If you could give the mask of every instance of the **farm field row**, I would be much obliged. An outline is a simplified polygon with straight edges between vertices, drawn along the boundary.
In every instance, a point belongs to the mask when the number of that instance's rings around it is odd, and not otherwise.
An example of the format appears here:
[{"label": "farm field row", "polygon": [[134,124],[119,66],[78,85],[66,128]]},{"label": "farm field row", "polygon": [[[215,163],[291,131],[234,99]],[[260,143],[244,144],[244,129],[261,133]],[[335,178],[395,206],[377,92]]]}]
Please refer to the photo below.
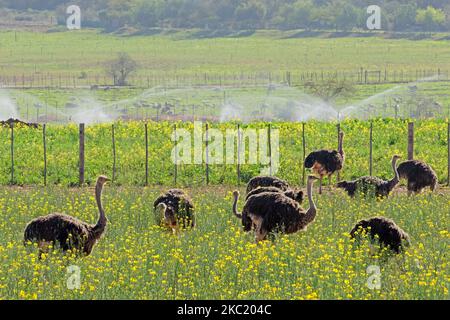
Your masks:
[{"label": "farm field row", "polygon": [[362,67],[369,70],[401,70],[405,71],[426,70],[450,70],[450,51],[448,41],[423,40],[385,39],[375,37],[365,38],[333,38],[329,39],[284,37],[266,32],[243,37],[215,38],[198,39],[184,36],[180,33],[161,35],[128,37],[101,33],[95,30],[85,30],[72,32],[41,33],[5,31],[0,32],[0,70],[3,76],[22,76],[22,74],[79,74],[83,72],[92,77],[105,75],[105,63],[120,51],[129,53],[140,65],[138,75],[150,75],[163,78],[170,72],[180,76],[207,73],[228,73],[282,71],[335,71],[337,60],[341,71],[357,71]]},{"label": "farm field row", "polygon": [[[306,232],[277,237],[273,243],[269,241],[256,245],[252,234],[243,233],[239,221],[231,214],[232,188],[220,187],[203,187],[185,190],[192,196],[196,208],[197,228],[176,235],[153,224],[152,202],[165,187],[122,187],[106,186],[103,201],[109,222],[106,233],[89,257],[78,259],[52,251],[39,262],[36,250],[23,247],[23,231],[29,219],[52,212],[63,212],[88,222],[97,220],[93,190],[89,188],[69,188],[53,186],[25,188],[0,186],[0,299],[448,299],[449,268],[447,255],[449,238],[448,221],[449,193],[424,194],[408,198],[404,192],[395,192],[389,199],[380,200],[351,199],[338,190],[320,195],[314,194],[319,213]],[[367,242],[358,247],[349,239],[348,232],[359,219],[377,215],[387,216],[395,220],[411,236],[411,245],[403,255],[386,258],[385,253],[371,254]],[[367,284],[371,273],[367,271],[369,266],[380,268],[381,289],[370,289]],[[79,289],[67,285],[75,266],[80,273],[81,281]]]},{"label": "farm field row", "polygon": [[[78,183],[79,140],[78,125],[70,125],[48,125],[46,131],[47,155],[47,184],[73,185]],[[145,127],[143,122],[116,122],[115,127],[116,164],[115,183],[119,185],[143,185],[145,181]],[[42,184],[44,177],[44,157],[42,128],[17,127],[14,131],[14,183],[22,185]],[[393,175],[390,163],[391,155],[398,154],[407,158],[407,120],[375,119],[373,123],[373,174],[388,180]],[[415,122],[415,158],[423,160],[434,168],[441,184],[447,183],[448,145],[448,125],[445,120],[420,120]],[[299,184],[303,177],[303,169],[302,124],[293,122],[276,122],[271,124],[274,140],[278,129],[279,147],[272,151],[273,159],[279,158],[279,170],[273,173],[293,184]],[[174,182],[174,165],[171,156],[174,144],[171,138],[174,128],[174,122],[148,122],[149,160],[149,184],[172,185]],[[346,134],[344,145],[346,156],[345,167],[341,174],[341,179],[351,179],[369,174],[369,153],[370,121],[346,120],[341,123],[341,128]],[[97,124],[86,127],[86,152],[85,175],[87,184],[94,183],[98,174],[105,174],[112,176],[113,164],[112,124]],[[230,161],[226,161],[225,143],[226,131],[238,128],[236,121],[224,123],[211,123],[210,128],[219,129],[225,139],[214,144],[223,152],[222,164],[209,164],[209,178],[211,184],[237,185],[237,151]],[[322,148],[337,148],[337,132],[336,123],[311,121],[305,124],[305,153]],[[11,130],[3,126],[0,130],[0,184],[7,184],[11,182]],[[205,184],[205,164],[185,164],[177,166],[177,181],[178,185],[197,186]],[[253,176],[258,175],[267,164],[248,164],[249,156],[249,144],[246,138],[245,157],[246,164],[241,164],[241,182],[246,182]],[[269,126],[265,121],[242,125],[242,129],[265,129]],[[192,133],[194,126],[192,122],[177,122],[177,128]],[[214,155],[216,149],[210,146],[210,156]]]}]

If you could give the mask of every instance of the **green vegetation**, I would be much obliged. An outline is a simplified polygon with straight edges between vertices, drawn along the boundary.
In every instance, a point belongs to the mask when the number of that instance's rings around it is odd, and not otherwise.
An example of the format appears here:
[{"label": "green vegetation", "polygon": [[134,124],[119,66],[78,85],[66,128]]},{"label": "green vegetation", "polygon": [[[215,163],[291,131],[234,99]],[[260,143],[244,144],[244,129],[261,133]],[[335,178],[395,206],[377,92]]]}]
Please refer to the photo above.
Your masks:
[{"label": "green vegetation", "polygon": [[[72,124],[67,126],[55,125],[47,125],[48,164],[48,184],[72,185],[78,183],[78,127]],[[117,170],[116,183],[126,185],[143,185],[145,180],[145,149],[144,126],[143,122],[118,122],[116,127]],[[42,131],[30,128],[15,128],[15,184],[42,184],[44,167],[43,156]],[[374,175],[390,179],[393,174],[390,165],[390,159],[394,153],[406,157],[407,143],[407,120],[374,120]],[[421,159],[427,162],[435,169],[441,183],[447,182],[447,123],[443,120],[416,120],[416,137],[415,158]],[[173,143],[170,138],[174,128],[171,122],[149,122],[149,150],[150,184],[172,185],[174,180],[174,168],[171,158]],[[341,179],[352,179],[369,173],[369,131],[370,123],[366,121],[346,120],[340,126],[346,134],[345,149],[347,158],[345,168],[341,175]],[[113,158],[112,151],[111,124],[106,124],[87,126],[86,137],[86,178],[88,183],[93,183],[99,174],[112,175]],[[302,125],[298,123],[272,123],[273,129],[279,129],[280,147],[279,151],[280,167],[277,175],[295,184],[300,183],[302,175]],[[307,152],[322,148],[337,148],[336,124],[312,121],[306,124],[305,129]],[[0,184],[9,184],[11,175],[9,128],[1,128],[0,133]],[[178,169],[178,184],[192,186],[205,184],[205,165],[181,164]],[[236,166],[232,164],[210,164],[210,184],[236,185],[237,181]],[[241,167],[242,181],[246,181],[259,173],[263,166],[246,164]],[[236,124],[232,122],[218,124],[210,124],[210,127],[220,129],[224,134],[226,129],[236,129]],[[242,128],[267,128],[267,123],[261,122],[242,126]],[[177,126],[191,131],[194,124],[178,122]],[[246,151],[248,156],[248,145]]]}]

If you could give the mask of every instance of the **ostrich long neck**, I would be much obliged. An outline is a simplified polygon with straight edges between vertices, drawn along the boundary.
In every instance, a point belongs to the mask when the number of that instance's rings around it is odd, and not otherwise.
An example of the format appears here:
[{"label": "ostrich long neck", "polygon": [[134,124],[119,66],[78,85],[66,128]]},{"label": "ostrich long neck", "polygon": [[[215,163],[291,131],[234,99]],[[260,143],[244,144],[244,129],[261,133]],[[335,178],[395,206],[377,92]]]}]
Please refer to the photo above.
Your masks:
[{"label": "ostrich long neck", "polygon": [[341,133],[339,136],[338,151],[338,152],[344,159],[345,154],[343,148],[343,136]]},{"label": "ostrich long neck", "polygon": [[390,180],[388,182],[390,189],[394,188],[399,182],[399,174],[397,168],[396,161],[397,163],[397,158],[393,158],[395,159],[392,159],[392,168],[394,172],[394,177]]},{"label": "ostrich long neck", "polygon": [[309,224],[310,223],[315,219],[317,210],[316,206],[312,197],[312,189],[313,181],[308,181],[307,190],[308,199],[309,203],[309,208],[305,214],[303,220],[305,225]]},{"label": "ostrich long neck", "polygon": [[239,198],[239,194],[235,194],[234,197],[233,208],[233,212],[236,217],[241,218],[242,218],[242,214],[237,211],[237,203]]},{"label": "ostrich long neck", "polygon": [[94,227],[94,231],[101,234],[104,230],[106,226],[107,222],[107,221],[102,204],[102,199],[101,199],[103,187],[102,183],[97,182],[97,184],[95,188],[95,195],[98,208],[99,212],[99,217],[97,222],[95,226]]}]

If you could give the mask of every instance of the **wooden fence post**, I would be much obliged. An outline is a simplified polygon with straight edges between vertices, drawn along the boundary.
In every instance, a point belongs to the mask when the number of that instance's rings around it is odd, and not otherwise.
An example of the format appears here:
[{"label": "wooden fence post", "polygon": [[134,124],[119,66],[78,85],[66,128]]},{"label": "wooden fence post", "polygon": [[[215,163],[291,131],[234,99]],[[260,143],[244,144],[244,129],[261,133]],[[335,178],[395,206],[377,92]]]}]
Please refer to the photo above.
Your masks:
[{"label": "wooden fence post", "polygon": [[85,180],[85,125],[86,124],[82,123],[79,126],[79,185],[81,186],[84,184]]},{"label": "wooden fence post", "polygon": [[271,177],[273,173],[272,170],[272,153],[271,136],[271,125],[269,122],[268,127],[268,139],[269,157],[269,174]]},{"label": "wooden fence post", "polygon": [[[337,130],[338,142],[338,146],[337,150],[339,151],[339,147],[340,143],[339,144],[340,139],[339,134],[340,136],[341,129],[340,122],[338,122],[337,125]],[[337,173],[337,181],[340,181],[340,170],[338,170]]]},{"label": "wooden fence post", "polygon": [[240,185],[241,177],[240,165],[241,161],[241,139],[240,128],[240,124],[238,124],[237,127],[237,172],[238,186]]},{"label": "wooden fence post", "polygon": [[450,186],[450,121],[448,124],[447,140],[448,150],[448,166],[447,171],[448,169],[447,185]]},{"label": "wooden fence post", "polygon": [[409,122],[408,125],[408,160],[413,160],[414,156],[414,124],[413,122]]},{"label": "wooden fence post", "polygon": [[209,140],[209,134],[208,129],[209,131],[209,126],[208,122],[206,122],[206,126],[205,131],[206,129],[205,138],[205,142],[206,144],[205,149],[206,155],[205,153],[206,163],[206,184],[209,185],[209,143],[208,138]]},{"label": "wooden fence post", "polygon": [[302,143],[303,153],[302,170],[302,183],[303,187],[305,185],[305,181],[306,169],[304,163],[305,163],[306,155],[306,149],[305,132],[305,123],[302,123]]},{"label": "wooden fence post", "polygon": [[177,126],[175,122],[173,126],[174,134],[174,185],[178,184],[177,183],[177,173],[178,175],[177,166],[177,130]]},{"label": "wooden fence post", "polygon": [[116,174],[116,151],[115,134],[115,126],[116,125],[112,124],[112,142],[113,160],[112,177],[112,182],[115,182]]},{"label": "wooden fence post", "polygon": [[149,174],[149,154],[148,135],[148,123],[145,123],[145,185],[148,186],[149,178],[148,180]]},{"label": "wooden fence post", "polygon": [[373,123],[371,120],[370,125],[370,138],[369,145],[370,149],[369,156],[369,176],[372,176],[373,172]]},{"label": "wooden fence post", "polygon": [[44,186],[48,185],[47,184],[47,151],[46,134],[46,124],[43,124],[43,141],[44,159]]},{"label": "wooden fence post", "polygon": [[11,179],[10,184],[13,185],[14,183],[14,122],[11,122],[10,126],[11,132],[11,142],[10,140],[11,146]]}]

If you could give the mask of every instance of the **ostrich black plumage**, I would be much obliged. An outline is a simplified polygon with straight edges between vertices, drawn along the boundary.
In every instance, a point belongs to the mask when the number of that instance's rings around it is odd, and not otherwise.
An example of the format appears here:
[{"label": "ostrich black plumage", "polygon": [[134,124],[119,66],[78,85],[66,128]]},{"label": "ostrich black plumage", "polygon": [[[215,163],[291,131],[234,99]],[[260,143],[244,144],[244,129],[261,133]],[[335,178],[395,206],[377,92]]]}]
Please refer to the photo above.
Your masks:
[{"label": "ostrich black plumage", "polygon": [[359,193],[366,195],[380,197],[387,197],[399,182],[399,175],[397,169],[396,163],[400,158],[397,154],[392,157],[391,163],[394,174],[394,177],[391,179],[386,181],[381,179],[377,177],[369,176],[364,176],[352,181],[344,181],[338,182],[336,186],[343,189],[352,197]]},{"label": "ostrich black plumage", "polygon": [[103,207],[101,197],[104,184],[110,180],[104,176],[99,176],[95,188],[95,194],[99,215],[98,220],[96,224],[89,224],[71,216],[65,214],[57,213],[50,214],[46,216],[39,217],[31,221],[26,227],[24,233],[24,244],[34,243],[38,244],[40,257],[47,249],[49,245],[58,245],[63,252],[70,250],[74,250],[79,255],[83,254],[88,256],[92,251],[93,247],[105,232],[107,221]]},{"label": "ostrich black plumage", "polygon": [[289,189],[289,184],[285,181],[279,178],[272,176],[258,176],[251,178],[247,185],[247,189],[246,190],[247,194],[253,190],[259,187],[275,187],[283,191],[285,191]]},{"label": "ostrich black plumage", "polygon": [[324,176],[328,176],[329,185],[331,185],[331,176],[336,172],[342,170],[344,164],[345,158],[345,154],[343,148],[344,131],[339,132],[338,150],[319,150],[311,152],[306,158],[304,162],[305,169],[306,168],[312,169],[313,172],[319,176],[319,194],[323,193],[322,192],[322,180]]},{"label": "ostrich black plumage", "polygon": [[400,253],[404,246],[410,246],[410,239],[409,235],[396,224],[393,220],[383,217],[372,217],[374,218],[365,219],[358,222],[351,231],[350,234],[351,238],[360,239],[365,232],[373,243],[376,239],[381,247],[387,247],[395,253]]},{"label": "ostrich black plumage", "polygon": [[302,209],[298,203],[290,198],[281,193],[269,192],[265,192],[249,197],[244,206],[242,213],[237,212],[237,205],[239,194],[237,190],[233,192],[234,198],[233,212],[237,217],[241,218],[245,215],[249,217],[252,222],[251,226],[255,228],[256,240],[257,242],[265,239],[269,232],[293,233],[302,230],[306,230],[307,226],[315,219],[317,210],[314,202],[312,198],[312,184],[317,178],[309,175],[308,179],[307,190],[308,200],[310,206],[308,210]]},{"label": "ostrich black plumage", "polygon": [[425,187],[430,187],[431,191],[435,190],[438,184],[438,179],[436,174],[430,166],[424,162],[419,160],[408,160],[399,164],[398,169],[400,179],[407,179],[407,185],[408,195],[414,193],[419,194]]},{"label": "ostrich black plumage", "polygon": [[[294,200],[300,204],[302,204],[303,200],[303,191],[296,189],[288,189],[284,191],[275,187],[258,187],[250,191],[246,196],[245,200],[247,201],[250,197],[263,193],[276,193],[281,194],[285,196]],[[236,215],[242,220],[243,230],[247,232],[251,230],[252,226],[252,221],[248,215],[243,212],[242,216]],[[234,212],[237,212],[237,198],[234,199],[233,208]]]},{"label": "ostrich black plumage", "polygon": [[171,228],[174,233],[181,227],[182,228],[194,227],[195,223],[194,206],[192,200],[187,196],[183,190],[177,189],[171,189],[157,198],[154,203],[154,210],[157,224],[163,224]]}]

